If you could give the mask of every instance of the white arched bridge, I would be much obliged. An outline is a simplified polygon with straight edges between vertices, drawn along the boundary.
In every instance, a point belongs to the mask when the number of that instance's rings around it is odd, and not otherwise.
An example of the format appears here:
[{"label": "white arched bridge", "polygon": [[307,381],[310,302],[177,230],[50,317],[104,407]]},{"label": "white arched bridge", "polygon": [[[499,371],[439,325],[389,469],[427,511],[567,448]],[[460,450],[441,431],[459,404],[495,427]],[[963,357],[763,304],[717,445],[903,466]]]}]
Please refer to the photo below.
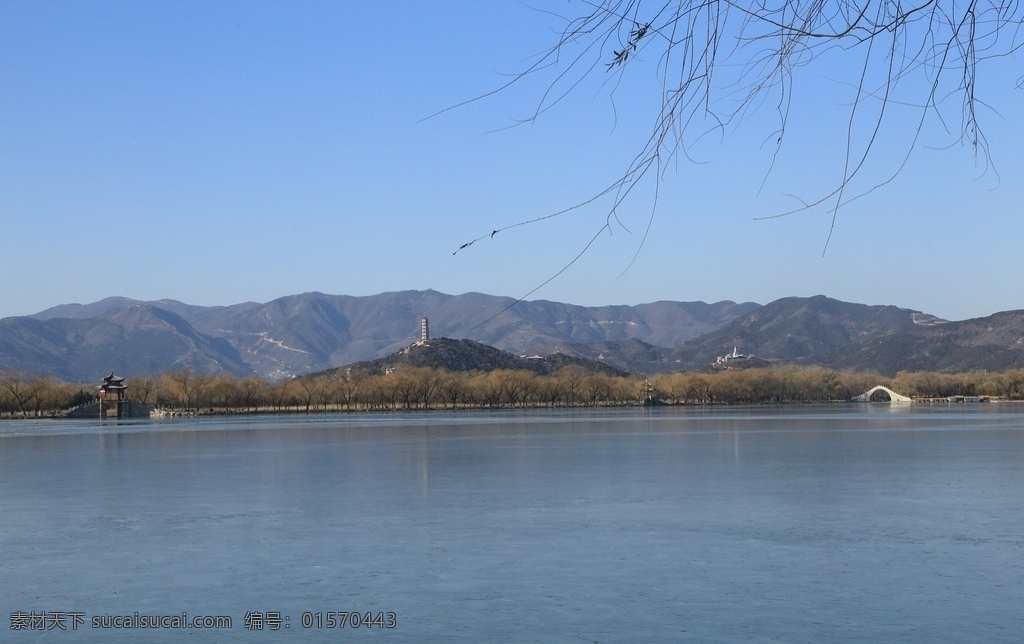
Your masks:
[{"label": "white arched bridge", "polygon": [[[863,394],[855,397],[851,400],[861,402],[877,402],[908,403],[913,401],[910,397],[899,394],[884,386],[879,385],[870,389]],[[887,396],[888,400],[884,397]]]}]

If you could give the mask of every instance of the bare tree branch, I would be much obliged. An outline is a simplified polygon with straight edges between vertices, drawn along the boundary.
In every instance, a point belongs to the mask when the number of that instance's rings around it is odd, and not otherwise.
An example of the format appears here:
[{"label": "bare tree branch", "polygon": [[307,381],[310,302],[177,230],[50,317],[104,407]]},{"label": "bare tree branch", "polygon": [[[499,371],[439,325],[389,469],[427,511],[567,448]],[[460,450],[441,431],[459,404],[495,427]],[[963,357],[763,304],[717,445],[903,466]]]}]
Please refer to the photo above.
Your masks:
[{"label": "bare tree branch", "polygon": [[[654,71],[661,95],[648,138],[638,143],[638,152],[627,161],[618,179],[570,207],[491,230],[460,246],[459,251],[510,228],[559,217],[608,197],[604,220],[595,223],[599,235],[614,222],[626,229],[625,200],[653,168],[655,181],[663,181],[672,161],[681,158],[694,162],[693,147],[711,132],[724,137],[741,121],[770,104],[778,123],[763,139],[773,146],[769,175],[792,127],[793,84],[807,81],[801,69],[826,56],[851,61],[851,78],[837,80],[851,90],[840,172],[834,184],[816,197],[799,197],[799,208],[758,219],[779,217],[819,208],[827,209],[830,219],[824,250],[830,242],[843,207],[889,183],[903,170],[929,121],[942,124],[955,144],[968,146],[989,172],[993,165],[979,118],[978,69],[983,63],[1015,54],[1023,45],[1024,10],[1019,0],[922,0],[909,4],[901,0],[584,0],[570,3],[579,11],[559,16],[563,26],[550,48],[542,52],[526,69],[495,90],[441,111],[445,112],[506,90],[521,80],[540,75],[548,79],[532,111],[516,124],[533,122],[565,100],[598,73],[613,75],[600,84],[613,103],[627,74]],[[918,111],[907,147],[881,180],[870,180],[865,172],[881,143],[890,144],[882,133],[895,108]],[[657,186],[637,252],[647,240],[657,212]],[[559,274],[578,260],[578,254]]]}]

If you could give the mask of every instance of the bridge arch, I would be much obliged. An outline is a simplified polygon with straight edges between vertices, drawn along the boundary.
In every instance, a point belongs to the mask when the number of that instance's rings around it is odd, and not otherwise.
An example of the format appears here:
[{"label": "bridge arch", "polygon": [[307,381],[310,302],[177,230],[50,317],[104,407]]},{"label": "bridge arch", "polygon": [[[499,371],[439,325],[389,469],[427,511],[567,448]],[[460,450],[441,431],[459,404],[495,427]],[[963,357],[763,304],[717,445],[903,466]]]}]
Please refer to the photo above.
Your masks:
[{"label": "bridge arch", "polygon": [[881,396],[875,394],[882,394],[888,397],[888,402],[895,403],[901,403],[912,402],[912,398],[897,393],[885,386],[881,385],[877,385],[859,396],[855,397],[851,400],[861,402],[869,402],[873,401],[886,402]]}]

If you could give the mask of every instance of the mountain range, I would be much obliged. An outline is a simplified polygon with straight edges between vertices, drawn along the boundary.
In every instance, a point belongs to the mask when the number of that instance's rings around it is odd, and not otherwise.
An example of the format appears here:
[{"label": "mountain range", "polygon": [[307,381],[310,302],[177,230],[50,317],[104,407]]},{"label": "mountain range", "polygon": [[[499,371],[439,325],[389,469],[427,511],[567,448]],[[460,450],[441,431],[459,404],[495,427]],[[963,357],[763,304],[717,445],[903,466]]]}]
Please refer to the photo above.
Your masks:
[{"label": "mountain range", "polygon": [[1024,310],[1002,312],[983,318],[954,322],[909,309],[848,303],[821,296],[784,298],[765,305],[748,302],[659,302],[630,306],[586,307],[547,301],[524,301],[476,293],[449,295],[429,290],[393,292],[363,297],[309,293],[283,297],[264,303],[250,302],[226,306],[196,306],[172,300],[142,301],[113,297],[89,304],[65,304],[28,316],[0,318],[0,369],[47,374],[71,382],[90,382],[112,371],[128,377],[190,368],[198,373],[225,373],[281,379],[383,357],[407,347],[420,337],[420,319],[428,317],[431,336],[472,340],[520,355],[561,354],[600,361],[613,367],[645,374],[704,368],[734,349],[770,361],[892,374],[901,370],[963,371],[977,369],[999,370],[1024,367]]}]

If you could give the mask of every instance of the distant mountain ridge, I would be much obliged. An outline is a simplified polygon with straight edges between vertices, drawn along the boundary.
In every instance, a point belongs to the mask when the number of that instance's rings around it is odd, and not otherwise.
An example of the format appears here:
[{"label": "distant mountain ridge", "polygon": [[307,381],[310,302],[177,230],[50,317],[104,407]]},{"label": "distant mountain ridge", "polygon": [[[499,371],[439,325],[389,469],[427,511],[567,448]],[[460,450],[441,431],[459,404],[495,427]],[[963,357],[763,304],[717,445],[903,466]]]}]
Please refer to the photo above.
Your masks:
[{"label": "distant mountain ridge", "polygon": [[428,315],[434,336],[471,339],[516,353],[534,353],[533,348],[547,344],[636,339],[670,346],[707,333],[760,306],[754,303],[659,302],[635,306],[586,307],[545,301],[518,302],[512,298],[470,293],[453,296],[430,290],[393,292],[363,297],[309,293],[279,298],[263,304],[250,302],[227,306],[203,307],[170,300],[143,302],[114,296],[91,304],[61,304],[31,316],[0,319],[0,368],[50,373],[62,379],[88,381],[113,370],[126,376],[190,368],[198,372],[225,372],[240,376],[253,374],[269,378],[284,378],[388,355],[410,344],[418,337],[420,316]]},{"label": "distant mountain ridge", "polygon": [[[809,298],[789,297],[774,301],[700,338],[686,342],[668,354],[668,360],[684,364],[707,364],[723,353],[723,348],[737,348],[742,353],[754,354],[768,360],[804,364],[814,363],[839,353],[844,348],[866,340],[876,340],[898,334],[913,334],[923,329],[950,323],[920,312],[896,307],[848,303],[818,295]],[[848,364],[851,369],[879,370],[864,364]],[[836,366],[830,363],[822,366]]]},{"label": "distant mountain ridge", "polygon": [[33,315],[0,319],[0,369],[47,373],[62,380],[88,382],[112,371],[128,377],[189,368],[197,372],[285,378],[384,357],[409,346],[419,337],[420,316],[428,316],[433,337],[471,340],[513,353],[576,356],[642,374],[704,368],[734,348],[768,361],[895,374],[898,370],[1000,370],[1024,366],[1024,311],[1009,311],[974,320],[948,322],[922,312],[896,307],[846,303],[823,296],[783,298],[767,304],[723,302],[658,302],[633,306],[586,307],[540,300],[529,302],[477,293],[449,295],[429,290],[393,292],[364,297],[311,293],[282,297],[266,303],[248,302],[225,306],[198,306],[170,300],[144,302],[114,296],[91,304],[62,304]]}]

